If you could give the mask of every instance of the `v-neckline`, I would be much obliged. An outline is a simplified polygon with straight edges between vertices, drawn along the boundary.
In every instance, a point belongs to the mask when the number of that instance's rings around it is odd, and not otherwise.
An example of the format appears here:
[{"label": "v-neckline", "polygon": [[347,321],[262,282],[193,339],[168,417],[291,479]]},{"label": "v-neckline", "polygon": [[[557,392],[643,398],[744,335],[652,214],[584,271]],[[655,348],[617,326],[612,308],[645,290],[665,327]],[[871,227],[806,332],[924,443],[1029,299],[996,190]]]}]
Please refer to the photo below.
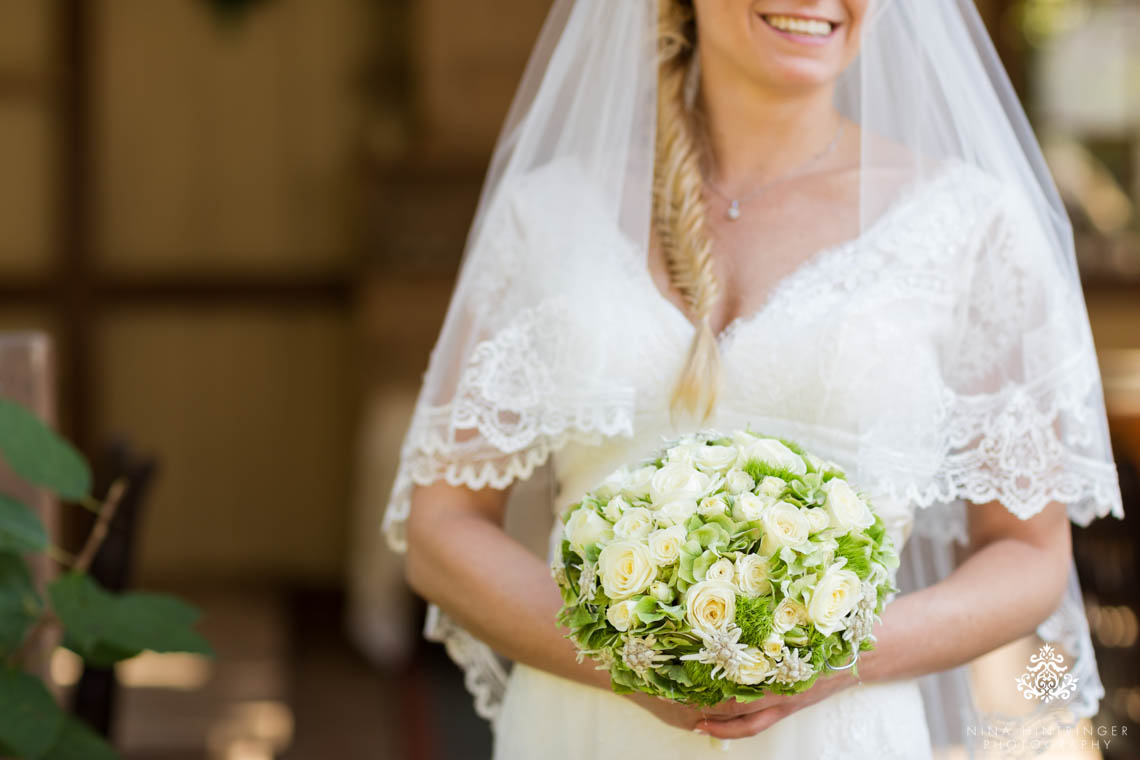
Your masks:
[{"label": "v-neckline", "polygon": [[[924,190],[932,186],[948,174],[950,170],[944,167],[942,171],[936,172],[934,176],[911,181],[903,184],[895,198],[881,214],[864,230],[855,236],[818,249],[806,257],[786,274],[775,280],[762,300],[756,308],[736,316],[724,325],[715,335],[716,344],[722,352],[729,346],[742,328],[754,322],[759,322],[770,310],[779,295],[801,276],[821,265],[823,261],[873,239],[883,231],[891,221],[912,205]],[[681,309],[661,291],[645,260],[638,268],[650,290],[650,296],[663,305],[691,333],[698,328]]]}]

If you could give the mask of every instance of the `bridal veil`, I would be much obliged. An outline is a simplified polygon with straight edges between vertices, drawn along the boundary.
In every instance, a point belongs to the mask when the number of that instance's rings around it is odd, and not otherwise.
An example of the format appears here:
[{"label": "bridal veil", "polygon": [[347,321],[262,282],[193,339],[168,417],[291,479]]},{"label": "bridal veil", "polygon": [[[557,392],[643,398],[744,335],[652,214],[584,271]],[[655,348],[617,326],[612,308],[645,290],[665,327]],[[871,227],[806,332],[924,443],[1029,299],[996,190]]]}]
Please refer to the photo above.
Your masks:
[{"label": "bridal veil", "polygon": [[[946,336],[937,385],[915,391],[937,401],[914,413],[906,399],[874,399],[874,382],[866,383],[869,413],[853,441],[854,479],[917,504],[916,519],[898,578],[904,591],[937,583],[961,563],[969,509],[995,499],[1023,519],[1055,501],[1066,504],[1071,521],[1082,525],[1101,515],[1123,516],[1096,359],[1076,265],[1070,224],[1028,122],[972,3],[967,0],[872,0],[864,25],[861,49],[835,88],[837,109],[861,127],[858,206],[845,216],[861,230],[870,227],[903,188],[923,182],[950,163],[971,166],[999,191],[967,234],[973,244],[951,252],[964,279],[954,329]],[[575,219],[606,217],[644,255],[649,245],[657,106],[656,0],[555,0],[530,58],[494,151],[467,241],[458,279],[404,442],[383,529],[392,547],[401,551],[413,487],[441,479],[473,488],[511,488],[510,512],[549,513],[550,493],[543,487],[520,493],[562,445],[633,434],[635,391],[608,367],[618,333],[600,322],[585,341],[558,327],[568,319],[591,320],[590,299],[559,289],[584,264],[560,242],[559,229],[575,229]],[[1080,717],[1092,716],[1103,696],[1074,567],[1067,594],[1036,634],[1061,658],[1052,672],[1073,677],[1046,698],[1015,692],[1016,671],[1000,681],[1021,703],[1014,712],[992,706],[964,667],[922,679],[932,737],[939,746],[964,746],[977,756],[1033,755]],[[425,634],[441,641],[463,669],[481,715],[493,720],[510,665],[432,606]],[[598,191],[587,196],[562,195],[561,206],[544,210],[559,222],[546,231],[523,216],[543,206],[530,184],[538,169],[572,164]],[[621,298],[602,283],[590,297]]]}]

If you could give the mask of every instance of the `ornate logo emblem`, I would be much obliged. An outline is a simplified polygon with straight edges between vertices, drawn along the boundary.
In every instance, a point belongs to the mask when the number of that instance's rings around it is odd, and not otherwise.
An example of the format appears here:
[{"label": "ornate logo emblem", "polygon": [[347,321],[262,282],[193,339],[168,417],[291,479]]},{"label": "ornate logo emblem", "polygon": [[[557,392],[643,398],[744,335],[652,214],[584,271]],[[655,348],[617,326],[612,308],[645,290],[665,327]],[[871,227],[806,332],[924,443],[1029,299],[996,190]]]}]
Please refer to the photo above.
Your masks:
[{"label": "ornate logo emblem", "polygon": [[1072,674],[1067,672],[1068,666],[1064,664],[1064,657],[1046,642],[1037,653],[1031,657],[1026,672],[1016,679],[1017,688],[1026,699],[1039,699],[1047,703],[1055,699],[1067,699],[1072,696],[1077,680]]}]

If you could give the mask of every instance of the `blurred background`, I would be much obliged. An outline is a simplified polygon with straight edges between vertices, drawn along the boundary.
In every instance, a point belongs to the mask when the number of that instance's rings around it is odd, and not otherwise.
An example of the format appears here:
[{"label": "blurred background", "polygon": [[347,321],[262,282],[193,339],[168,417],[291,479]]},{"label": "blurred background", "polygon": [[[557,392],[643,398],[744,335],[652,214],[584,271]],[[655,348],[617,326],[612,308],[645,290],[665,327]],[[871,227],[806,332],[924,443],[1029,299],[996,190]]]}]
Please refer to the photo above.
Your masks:
[{"label": "blurred background", "polygon": [[[489,757],[490,731],[472,710],[459,674],[439,647],[419,640],[422,607],[404,589],[399,561],[384,546],[378,529],[404,427],[443,314],[491,148],[549,2],[538,0],[0,0],[0,332],[48,352],[30,391],[42,411],[106,473],[132,472],[143,485],[118,529],[115,565],[130,587],[177,592],[204,610],[199,629],[219,651],[215,661],[180,655],[145,655],[117,669],[94,711],[130,760]],[[1042,143],[1073,222],[1129,518],[1075,530],[1077,555],[1107,694],[1094,724],[1129,727],[1100,751],[1108,758],[1140,757],[1140,674],[1137,670],[1140,480],[1140,0],[979,0],[978,5]],[[62,649],[52,659],[52,676],[62,687],[78,684],[80,670]],[[78,514],[59,512],[60,534],[76,542],[88,528]],[[24,371],[10,358],[0,372]]]}]

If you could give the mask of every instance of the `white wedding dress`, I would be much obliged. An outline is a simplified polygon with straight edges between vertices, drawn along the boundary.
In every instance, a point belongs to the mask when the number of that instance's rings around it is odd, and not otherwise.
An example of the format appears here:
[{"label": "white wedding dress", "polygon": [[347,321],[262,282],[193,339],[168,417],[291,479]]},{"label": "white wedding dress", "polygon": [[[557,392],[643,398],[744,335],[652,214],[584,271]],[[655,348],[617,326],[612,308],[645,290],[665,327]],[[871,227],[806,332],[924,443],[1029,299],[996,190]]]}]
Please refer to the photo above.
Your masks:
[{"label": "white wedding dress", "polygon": [[[937,346],[951,322],[960,273],[953,271],[948,247],[969,245],[982,213],[993,213],[997,190],[983,174],[963,164],[951,164],[922,185],[909,187],[859,238],[821,250],[775,285],[760,310],[736,319],[719,336],[724,380],[716,414],[708,425],[725,430],[749,425],[757,432],[783,435],[844,466],[855,478],[885,464],[865,461],[867,448],[852,462],[856,432],[866,435],[877,407],[905,405],[913,420],[928,420],[945,401]],[[736,758],[921,760],[932,755],[919,682],[910,680],[855,686],[790,715],[755,737],[731,742],[726,750],[715,748],[708,737],[669,727],[625,698],[521,665],[513,666],[495,726],[495,760],[565,760]],[[608,326],[620,335],[608,345],[623,347],[622,356],[604,359],[636,378],[635,435],[609,438],[600,444],[570,442],[553,454],[557,511],[565,508],[621,464],[637,461],[678,431],[670,427],[667,412],[669,387],[695,328],[657,289],[647,269],[623,258],[617,231],[600,224],[594,228],[576,219],[572,229],[545,231],[584,243],[574,247],[594,295],[590,309],[609,310]],[[914,510],[907,500],[869,487],[875,479],[856,480],[869,493],[900,549],[913,528]],[[528,196],[541,199],[547,226],[558,205],[557,192],[576,192],[573,178],[556,173],[531,180],[542,184]],[[923,461],[923,441],[915,440],[910,466]],[[573,331],[572,322],[558,321],[552,329]],[[590,337],[559,334],[559,341]],[[529,219],[522,210],[514,219]]]}]

